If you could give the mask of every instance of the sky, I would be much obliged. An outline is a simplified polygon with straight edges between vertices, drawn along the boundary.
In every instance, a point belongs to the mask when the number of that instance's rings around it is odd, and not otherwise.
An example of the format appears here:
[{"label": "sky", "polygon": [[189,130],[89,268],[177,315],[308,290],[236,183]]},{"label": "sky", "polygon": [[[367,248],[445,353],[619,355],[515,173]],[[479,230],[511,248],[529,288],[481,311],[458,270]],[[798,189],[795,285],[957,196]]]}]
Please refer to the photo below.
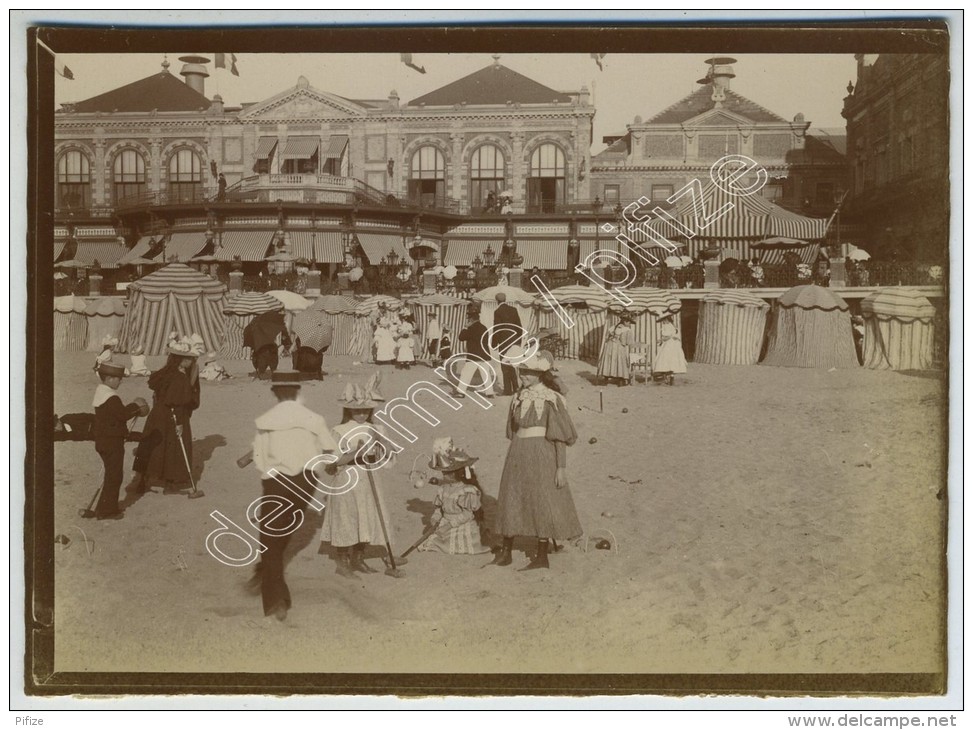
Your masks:
[{"label": "sky", "polygon": [[[238,77],[209,63],[205,91],[208,98],[219,92],[228,107],[266,99],[296,85],[300,76],[305,76],[312,87],[348,98],[383,99],[395,88],[404,103],[493,63],[491,54],[413,54],[413,62],[427,71],[424,75],[402,64],[398,53],[364,54],[237,54]],[[698,88],[696,80],[706,75],[706,58],[722,54],[715,48],[712,54],[607,54],[601,72],[588,54],[501,54],[500,63],[558,91],[577,91],[584,85],[592,92],[596,110],[593,152],[603,149],[602,136],[625,133],[625,127],[638,115],[647,119]],[[841,112],[847,84],[856,77],[856,61],[851,54],[738,54],[731,89],[790,121],[799,112],[816,128],[845,128]],[[55,105],[83,100],[160,72],[163,54],[147,54],[58,54],[58,60],[70,68],[75,80],[55,77]],[[204,49],[174,51],[168,54],[171,72],[177,75],[182,66],[179,56],[194,54],[214,57]]]}]

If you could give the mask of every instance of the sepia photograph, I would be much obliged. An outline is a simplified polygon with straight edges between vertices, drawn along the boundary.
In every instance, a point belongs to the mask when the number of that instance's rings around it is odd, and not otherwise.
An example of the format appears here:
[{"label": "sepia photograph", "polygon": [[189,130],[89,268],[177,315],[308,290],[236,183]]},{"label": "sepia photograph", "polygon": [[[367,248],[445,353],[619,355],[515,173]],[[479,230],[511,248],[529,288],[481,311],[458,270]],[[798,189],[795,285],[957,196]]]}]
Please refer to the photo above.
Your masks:
[{"label": "sepia photograph", "polygon": [[878,22],[484,27],[184,28],[31,26],[27,32],[29,193],[27,220],[27,459],[24,580],[26,695],[281,694],[398,695],[801,695],[940,696],[948,691],[948,545],[960,483],[949,483],[950,243],[960,238],[951,217],[951,29],[945,21],[914,18]]}]

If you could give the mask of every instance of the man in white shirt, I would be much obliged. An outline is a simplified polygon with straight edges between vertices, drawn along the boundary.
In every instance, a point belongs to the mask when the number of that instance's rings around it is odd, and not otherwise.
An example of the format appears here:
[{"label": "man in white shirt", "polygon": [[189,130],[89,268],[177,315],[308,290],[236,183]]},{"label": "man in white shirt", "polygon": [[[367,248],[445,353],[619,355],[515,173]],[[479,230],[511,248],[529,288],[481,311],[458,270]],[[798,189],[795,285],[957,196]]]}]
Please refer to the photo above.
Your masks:
[{"label": "man in white shirt", "polygon": [[263,495],[258,518],[264,550],[257,570],[260,580],[264,614],[284,621],[291,604],[290,592],[284,580],[284,552],[292,534],[303,521],[303,513],[314,490],[305,473],[305,465],[324,452],[338,453],[339,449],[324,418],[308,409],[297,400],[301,386],[299,372],[280,371],[272,374],[272,390],[278,401],[276,405],[255,420],[257,434],[253,444],[253,461],[261,475]]}]

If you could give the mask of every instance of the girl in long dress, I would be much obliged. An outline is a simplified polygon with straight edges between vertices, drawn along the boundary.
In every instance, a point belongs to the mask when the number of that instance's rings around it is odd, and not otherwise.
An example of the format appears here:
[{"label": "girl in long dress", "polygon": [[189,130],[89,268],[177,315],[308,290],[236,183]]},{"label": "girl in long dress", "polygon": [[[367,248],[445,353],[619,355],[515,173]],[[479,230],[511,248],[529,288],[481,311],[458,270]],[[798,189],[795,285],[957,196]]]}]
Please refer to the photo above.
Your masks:
[{"label": "girl in long dress", "polygon": [[548,568],[549,540],[571,540],[583,533],[568,484],[566,468],[566,449],[576,441],[577,437],[564,397],[549,385],[552,361],[537,354],[520,365],[521,388],[512,400],[506,430],[510,444],[502,474],[498,498],[498,510],[495,532],[503,537],[502,547],[492,564],[503,566],[511,564],[513,537],[519,535],[537,537],[537,553],[523,570]]},{"label": "girl in long dress", "polygon": [[[379,572],[364,562],[364,552],[369,544],[384,544],[384,537],[379,508],[384,516],[388,514],[383,505],[376,503],[367,471],[359,467],[357,482],[349,491],[329,494],[321,535],[321,543],[330,543],[335,550],[338,576],[353,577],[354,573],[374,573]],[[350,466],[337,468],[336,485],[342,484],[342,471],[365,464],[377,449],[371,449],[369,454],[357,454],[359,449],[365,442],[388,438],[384,428],[372,422],[372,413],[384,399],[378,389],[379,377],[377,372],[364,387],[349,383],[339,401],[343,406],[343,421],[333,429],[333,436],[343,453],[355,455],[355,459]],[[371,470],[371,477],[375,482],[377,493],[381,494],[381,470]],[[362,431],[342,442],[343,438],[355,429]],[[362,429],[368,423],[368,430]]]},{"label": "girl in long dress", "polygon": [[627,385],[630,381],[631,375],[630,346],[635,344],[633,321],[630,317],[623,315],[609,333],[602,351],[597,374],[610,382],[613,381],[619,386]]},{"label": "girl in long dress", "polygon": [[660,318],[660,330],[658,343],[659,347],[653,365],[653,378],[663,378],[671,385],[673,381],[673,374],[682,374],[687,372],[687,366],[680,337],[673,322],[675,314],[669,313]]},{"label": "girl in long dress", "polygon": [[375,348],[375,362],[378,364],[385,364],[393,362],[396,356],[396,345],[394,336],[391,327],[388,322],[381,320],[376,328],[373,340]]},{"label": "girl in long dress", "polygon": [[469,456],[465,451],[452,447],[452,440],[447,438],[436,441],[449,444],[448,450],[441,450],[434,446],[434,455],[429,467],[442,473],[439,489],[434,502],[436,510],[433,520],[436,525],[436,531],[417,548],[421,551],[435,551],[451,554],[480,554],[490,552],[490,548],[482,543],[476,512],[481,511],[481,493],[471,467],[479,458]]},{"label": "girl in long dress", "polygon": [[410,320],[404,319],[396,331],[397,338],[396,342],[397,346],[396,359],[397,367],[405,369],[409,369],[416,362],[415,351],[414,326]]}]

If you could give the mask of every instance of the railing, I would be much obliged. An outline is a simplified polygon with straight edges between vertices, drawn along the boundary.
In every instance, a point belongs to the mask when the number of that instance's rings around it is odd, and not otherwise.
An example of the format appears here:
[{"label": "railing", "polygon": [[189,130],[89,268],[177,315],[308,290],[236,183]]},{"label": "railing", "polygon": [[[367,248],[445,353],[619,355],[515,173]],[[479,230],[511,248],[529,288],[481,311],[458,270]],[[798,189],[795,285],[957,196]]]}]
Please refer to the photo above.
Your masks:
[{"label": "railing", "polygon": [[90,205],[85,207],[71,206],[60,206],[55,208],[55,214],[58,219],[75,218],[111,218],[114,211],[114,207],[109,205]]},{"label": "railing", "polygon": [[941,285],[945,284],[946,270],[941,266],[908,262],[892,262],[868,261],[856,266],[854,270],[846,271],[846,285],[851,286],[898,286]]},{"label": "railing", "polygon": [[458,200],[441,196],[410,196],[399,202],[400,205],[434,211],[450,213],[460,213],[462,210],[462,204]]}]

